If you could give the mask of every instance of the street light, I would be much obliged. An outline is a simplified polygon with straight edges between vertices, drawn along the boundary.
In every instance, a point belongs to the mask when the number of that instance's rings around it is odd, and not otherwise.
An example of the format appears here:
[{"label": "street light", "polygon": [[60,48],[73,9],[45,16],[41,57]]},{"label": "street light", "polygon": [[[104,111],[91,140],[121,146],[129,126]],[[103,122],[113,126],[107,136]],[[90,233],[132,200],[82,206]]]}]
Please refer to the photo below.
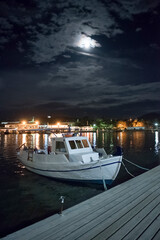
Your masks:
[{"label": "street light", "polygon": [[48,120],[47,125],[51,124],[49,120],[50,118],[51,120],[51,116],[49,115],[47,116]]},{"label": "street light", "polygon": [[57,122],[58,131],[59,133],[59,130],[60,122]]},{"label": "street light", "polygon": [[154,123],[156,129],[158,130],[158,123],[156,123],[158,122]]}]

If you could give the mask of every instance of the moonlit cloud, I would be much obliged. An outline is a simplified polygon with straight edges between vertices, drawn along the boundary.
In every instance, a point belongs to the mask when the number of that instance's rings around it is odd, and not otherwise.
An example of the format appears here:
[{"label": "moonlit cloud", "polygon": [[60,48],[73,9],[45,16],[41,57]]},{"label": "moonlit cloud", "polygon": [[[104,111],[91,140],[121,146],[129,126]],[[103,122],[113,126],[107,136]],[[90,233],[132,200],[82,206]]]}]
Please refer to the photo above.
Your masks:
[{"label": "moonlit cloud", "polygon": [[101,45],[93,39],[89,37],[87,37],[84,35],[82,35],[80,39],[77,43],[77,46],[81,48],[88,49],[98,47],[102,46]]},{"label": "moonlit cloud", "polygon": [[[85,46],[85,40],[92,40],[87,44],[93,47],[101,47],[101,44],[92,38],[92,36],[97,35],[104,35],[110,38],[119,34],[123,34],[123,32],[111,11],[114,11],[118,13],[123,20],[127,18],[132,19],[132,14],[138,14],[141,12],[146,12],[153,9],[158,5],[158,2],[154,0],[151,4],[146,5],[143,1],[138,0],[133,2],[129,2],[125,0],[118,2],[108,4],[97,0],[91,1],[69,1],[60,1],[55,4],[60,11],[58,15],[54,13],[51,16],[51,24],[48,25],[48,30],[49,34],[44,34],[44,32],[47,32],[46,25],[41,27],[41,31],[43,34],[37,32],[35,36],[37,40],[29,41],[32,46],[32,51],[33,55],[32,60],[38,63],[53,61],[55,57],[64,52],[70,47],[80,47]],[[52,7],[52,1],[48,1],[42,4],[41,0],[38,4],[43,14]],[[52,24],[56,31],[53,31]],[[70,3],[72,7],[70,8]]]},{"label": "moonlit cloud", "polygon": [[[100,43],[91,36],[103,35],[110,38],[123,33],[124,32],[112,12],[119,14],[120,18],[125,19],[132,19],[132,15],[153,10],[158,4],[158,0],[154,0],[145,4],[145,0],[138,0],[131,2],[125,0],[112,2],[93,0],[95,1],[88,0],[74,1],[70,0],[64,1],[59,0],[54,4],[52,0],[42,1],[33,0],[33,4],[32,15],[29,14],[29,10],[22,5],[17,6],[11,5],[8,7],[7,3],[3,2],[0,5],[8,12],[9,18],[1,17],[0,21],[3,31],[10,31],[10,37],[16,39],[18,35],[13,34],[13,30],[15,26],[24,26],[25,32],[23,34],[27,35],[26,41],[30,48],[30,52],[29,56],[32,57],[32,61],[39,63],[51,62],[54,61],[56,56],[65,52],[70,47],[80,47],[85,46],[84,39],[90,39],[90,44],[88,43],[91,47],[102,47]],[[7,36],[2,38],[1,43],[1,47],[9,40]],[[47,24],[42,23],[42,19],[48,18]],[[56,7],[58,9],[58,13],[53,11]],[[17,49],[21,52],[22,48],[18,47]]]},{"label": "moonlit cloud", "polygon": [[69,55],[63,55],[64,58],[71,58],[71,56]]},{"label": "moonlit cloud", "polygon": [[157,7],[159,4],[159,0],[157,0],[147,1],[147,4],[145,0],[136,0],[132,1],[124,0],[117,0],[119,1],[114,1],[111,3],[112,7],[113,10],[118,13],[121,18],[123,19],[127,19],[133,20],[133,15],[137,14],[144,13],[151,11],[153,11],[155,7]]},{"label": "moonlit cloud", "polygon": [[[90,40],[89,45],[93,48],[99,47],[102,45],[92,38],[93,35],[98,35],[103,34],[109,37],[113,35],[121,34],[123,32],[118,26],[113,17],[110,13],[107,8],[105,8],[104,4],[96,0],[93,2],[88,1],[72,2],[72,8],[67,7],[71,2],[64,3],[62,0],[60,4],[57,3],[57,7],[62,11],[57,15],[53,12],[51,19],[51,23],[48,27],[49,34],[39,33],[37,32],[35,36],[37,40],[32,41],[28,42],[32,45],[32,51],[33,55],[32,60],[38,63],[46,62],[54,60],[54,57],[64,52],[70,47],[80,47],[88,45],[84,40]],[[44,7],[45,11],[52,3],[48,1],[45,5],[40,3],[41,9]],[[46,26],[41,26],[41,32],[47,32]],[[52,23],[56,31],[52,31],[51,25]]]},{"label": "moonlit cloud", "polygon": [[[90,80],[88,79],[92,79],[94,75],[101,71],[103,67],[99,65],[98,66],[94,60],[87,65],[85,63],[79,62],[71,62],[67,64],[64,66],[59,66],[55,74],[55,71],[49,73],[48,75],[48,79],[40,82],[39,85],[41,87],[47,86],[51,86],[55,88],[58,87],[59,87],[60,83],[63,87],[66,85],[70,87],[71,86],[76,89],[77,87],[83,90],[83,89]],[[57,82],[59,83],[57,86]],[[83,72],[83,75],[82,76],[82,72]],[[84,78],[84,74],[85,75],[85,78]]]},{"label": "moonlit cloud", "polygon": [[138,32],[142,31],[142,28],[136,28],[136,30],[134,31]]}]

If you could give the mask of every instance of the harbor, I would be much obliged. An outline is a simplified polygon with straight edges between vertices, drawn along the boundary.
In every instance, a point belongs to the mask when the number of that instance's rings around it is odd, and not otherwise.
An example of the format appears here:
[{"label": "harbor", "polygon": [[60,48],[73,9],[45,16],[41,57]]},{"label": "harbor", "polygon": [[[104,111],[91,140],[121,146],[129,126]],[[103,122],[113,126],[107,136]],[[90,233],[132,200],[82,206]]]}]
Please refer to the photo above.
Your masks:
[{"label": "harbor", "polygon": [[2,239],[7,240],[15,240],[46,239],[50,240],[51,239],[55,240],[62,239],[68,240],[79,239],[87,240],[92,239],[98,240],[102,239],[151,239],[158,240],[160,237],[160,180],[159,176],[160,174],[160,166],[159,166],[151,170],[132,179],[100,194],[73,207],[63,211],[62,214],[57,214],[14,233]]},{"label": "harbor", "polygon": [[62,122],[49,119],[50,121],[47,122],[38,120],[33,117],[32,120],[26,120],[6,122],[0,122],[0,134],[21,134],[25,133],[29,134],[34,133],[48,134],[55,133],[66,133],[70,132],[74,133],[77,132],[81,133],[86,132],[90,132],[103,131],[101,132],[110,131],[158,131],[160,130],[160,126],[157,121],[151,121],[149,124],[148,121],[147,121],[135,119],[119,120],[115,120],[113,121],[112,119],[106,120],[101,119],[93,120],[89,120],[91,121],[81,119],[81,122],[79,119],[75,120]]},{"label": "harbor", "polygon": [[0,73],[0,170],[0,239],[13,240],[56,240],[93,239],[97,240],[110,239],[140,239],[145,240],[160,239],[160,180],[159,176],[160,168],[160,84],[159,80],[160,72],[159,64],[160,60],[159,22],[160,10],[160,1],[156,0],[148,1],[136,1],[118,0],[114,1],[96,0],[75,1],[67,0],[46,1],[38,0],[27,1],[23,0],[2,0],[0,4],[1,8]]}]

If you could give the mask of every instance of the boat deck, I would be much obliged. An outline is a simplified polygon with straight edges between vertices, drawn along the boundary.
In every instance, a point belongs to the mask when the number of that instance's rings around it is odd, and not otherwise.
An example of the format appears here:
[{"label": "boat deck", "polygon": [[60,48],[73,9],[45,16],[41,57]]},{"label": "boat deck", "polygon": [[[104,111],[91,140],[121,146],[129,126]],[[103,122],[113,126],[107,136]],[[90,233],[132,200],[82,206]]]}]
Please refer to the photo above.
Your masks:
[{"label": "boat deck", "polygon": [[79,239],[84,240],[95,239],[93,240],[110,239],[118,240],[123,239],[152,239],[156,240],[160,239],[160,166],[159,166],[151,170],[130,180],[115,187],[98,195],[79,204],[64,211],[62,216],[57,214],[7,236],[2,239],[10,240],[29,240],[27,239],[42,240],[58,240],[62,239],[69,240]]}]

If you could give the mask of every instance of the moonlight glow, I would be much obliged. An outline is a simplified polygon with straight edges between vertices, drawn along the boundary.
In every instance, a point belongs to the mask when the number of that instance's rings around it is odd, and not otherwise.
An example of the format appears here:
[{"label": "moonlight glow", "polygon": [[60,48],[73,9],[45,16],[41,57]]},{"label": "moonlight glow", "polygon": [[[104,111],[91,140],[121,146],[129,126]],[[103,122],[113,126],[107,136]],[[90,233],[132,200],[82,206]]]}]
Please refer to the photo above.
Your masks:
[{"label": "moonlight glow", "polygon": [[96,45],[96,41],[90,38],[91,37],[82,36],[79,42],[78,46],[81,48],[90,49],[91,48],[95,48],[97,44]]}]

